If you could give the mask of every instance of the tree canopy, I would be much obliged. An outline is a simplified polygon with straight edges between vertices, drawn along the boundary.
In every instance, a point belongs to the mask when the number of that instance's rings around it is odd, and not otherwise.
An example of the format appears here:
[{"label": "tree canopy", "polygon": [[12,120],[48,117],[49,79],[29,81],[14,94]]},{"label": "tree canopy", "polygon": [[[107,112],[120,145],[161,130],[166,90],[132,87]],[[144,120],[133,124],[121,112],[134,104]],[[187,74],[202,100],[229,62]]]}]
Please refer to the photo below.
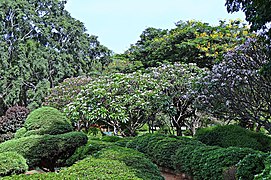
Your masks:
[{"label": "tree canopy", "polygon": [[69,13],[64,8],[66,1],[62,0],[22,0],[18,1],[0,0],[0,49],[1,53],[0,70],[0,94],[1,108],[5,108],[16,104],[26,106],[35,107],[39,105],[46,92],[49,87],[53,87],[58,83],[68,77],[76,76],[89,73],[92,67],[93,62],[105,59],[111,52],[99,43],[96,36],[90,36],[86,34],[86,30],[83,23],[71,17]]}]

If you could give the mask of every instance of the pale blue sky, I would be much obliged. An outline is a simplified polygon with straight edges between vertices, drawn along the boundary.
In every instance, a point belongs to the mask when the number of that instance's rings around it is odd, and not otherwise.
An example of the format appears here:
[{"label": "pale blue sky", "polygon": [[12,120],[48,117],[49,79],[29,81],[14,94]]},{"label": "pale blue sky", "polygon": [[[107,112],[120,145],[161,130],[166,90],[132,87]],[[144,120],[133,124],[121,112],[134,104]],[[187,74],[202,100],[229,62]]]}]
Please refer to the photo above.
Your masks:
[{"label": "pale blue sky", "polygon": [[240,12],[233,14],[228,14],[224,5],[226,0],[68,0],[66,7],[73,17],[84,23],[89,33],[98,36],[101,43],[116,53],[121,53],[129,48],[130,44],[134,44],[138,39],[143,30],[148,27],[152,27],[166,29],[170,29],[175,27],[175,23],[182,19],[183,21],[190,20],[198,20],[209,23],[213,25],[218,24],[219,20],[230,19],[234,19],[238,18],[244,20],[245,18],[244,14]]}]

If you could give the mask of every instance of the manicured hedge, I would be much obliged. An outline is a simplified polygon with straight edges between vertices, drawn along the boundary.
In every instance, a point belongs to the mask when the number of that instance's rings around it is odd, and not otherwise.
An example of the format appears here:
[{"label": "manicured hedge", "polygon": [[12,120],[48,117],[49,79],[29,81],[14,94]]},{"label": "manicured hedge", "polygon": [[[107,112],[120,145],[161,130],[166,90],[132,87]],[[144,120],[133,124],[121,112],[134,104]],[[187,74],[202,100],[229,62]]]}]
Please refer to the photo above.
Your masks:
[{"label": "manicured hedge", "polygon": [[122,139],[121,137],[115,136],[104,136],[100,139],[103,141],[110,142],[116,142]]},{"label": "manicured hedge", "polygon": [[41,135],[48,134],[53,135],[66,133],[72,131],[72,127],[68,120],[66,118],[61,112],[54,108],[50,107],[44,107],[37,109],[30,113],[27,118],[25,122],[24,127],[26,128],[26,132],[24,133],[23,134],[21,130],[19,135],[17,132],[16,136],[17,138],[22,137],[24,137],[32,135]]},{"label": "manicured hedge", "polygon": [[99,151],[105,148],[109,148],[117,145],[112,144],[114,143],[99,141],[101,140],[89,140],[86,145],[82,146],[77,148],[74,154],[66,160],[66,165],[69,166],[75,163],[76,161],[81,160],[85,158],[90,155],[93,155]]},{"label": "manicured hedge", "polygon": [[37,166],[41,167],[45,167],[51,169],[58,165],[62,166],[64,161],[73,154],[77,147],[81,146],[87,143],[87,137],[84,133],[78,132],[72,132],[58,135],[34,135],[17,139],[13,139],[0,144],[0,153],[5,152],[14,151],[26,158],[28,164],[30,168]]},{"label": "manicured hedge", "polygon": [[95,155],[96,157],[109,159],[112,160],[118,160],[122,162],[123,162],[135,172],[136,176],[141,178],[145,180],[160,180],[164,179],[161,175],[159,170],[157,166],[152,163],[145,155],[135,150],[128,148],[119,147],[115,146],[116,147],[107,148],[103,149]]},{"label": "manicured hedge", "polygon": [[26,161],[23,156],[15,152],[6,152],[4,153],[0,153],[0,176],[6,176],[14,174],[18,174],[23,173],[28,170],[28,166],[26,163]]},{"label": "manicured hedge", "polygon": [[58,173],[46,173],[42,174],[24,175],[17,175],[9,177],[5,177],[2,179],[19,180],[17,179],[24,180],[49,180],[47,179],[58,180],[68,179],[72,180],[74,179],[85,180],[112,180],[144,180],[141,178],[137,177],[136,172],[125,164],[125,163],[117,160],[101,159],[97,159],[92,157],[88,157],[81,161],[80,161],[72,166],[62,170]]},{"label": "manicured hedge", "polygon": [[238,147],[245,147],[266,152],[271,150],[271,138],[261,133],[251,132],[253,131],[248,130],[236,125],[229,125],[225,126],[215,126],[215,127],[199,129],[195,135],[196,139],[208,145],[214,146],[227,147],[233,146]]},{"label": "manicured hedge", "polygon": [[265,158],[264,164],[264,168],[262,172],[257,175],[256,174],[254,180],[270,180],[271,178],[271,157],[270,153],[266,159]]}]

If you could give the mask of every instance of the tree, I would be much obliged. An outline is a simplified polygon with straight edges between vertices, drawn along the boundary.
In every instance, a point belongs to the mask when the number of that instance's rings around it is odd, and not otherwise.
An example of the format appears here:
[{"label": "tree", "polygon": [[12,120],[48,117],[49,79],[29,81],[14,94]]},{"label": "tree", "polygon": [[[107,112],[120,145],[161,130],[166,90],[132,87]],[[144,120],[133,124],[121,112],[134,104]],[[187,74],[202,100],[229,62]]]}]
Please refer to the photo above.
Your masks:
[{"label": "tree", "polygon": [[106,57],[110,51],[106,48],[100,45],[95,36],[90,36],[85,33],[86,29],[81,22],[71,17],[69,13],[64,8],[66,1],[62,0],[24,0],[16,1],[0,0],[0,11],[0,32],[1,30],[0,43],[1,58],[0,65],[0,101],[5,102],[1,105],[1,109],[4,109],[15,104],[32,107],[33,108],[40,105],[43,98],[48,88],[54,86],[66,78],[69,77],[87,74],[91,71],[93,61],[95,61]]},{"label": "tree", "polygon": [[[267,43],[270,47],[271,37],[271,27],[270,29],[271,16],[270,12],[271,2],[270,0],[252,0],[248,1],[240,0],[226,0],[226,4],[225,4],[229,13],[237,12],[241,10],[245,13],[246,17],[246,19],[251,25],[251,30],[253,31],[262,30],[263,34],[266,35],[267,39]],[[271,59],[270,59],[268,64],[263,67],[263,71],[269,73],[270,75],[271,71]],[[269,56],[270,58],[271,54],[269,51]]]},{"label": "tree", "polygon": [[188,127],[192,132],[194,134],[198,124],[199,119],[197,116],[197,110],[194,106],[195,101],[198,95],[198,90],[200,80],[205,76],[205,69],[201,69],[194,64],[184,64],[176,63],[172,65],[172,64],[163,65],[159,67],[155,68],[151,68],[147,70],[147,73],[150,73],[152,77],[158,81],[157,87],[155,87],[160,89],[161,93],[167,97],[166,101],[163,102],[167,104],[167,108],[163,108],[162,110],[169,115],[171,120],[172,126],[176,128],[177,135],[180,136],[182,135],[182,127]]},{"label": "tree", "polygon": [[156,67],[166,62],[175,63],[173,62],[195,63],[200,67],[206,67],[211,68],[216,62],[221,60],[224,53],[238,45],[243,43],[248,36],[254,36],[248,33],[249,29],[238,20],[236,21],[231,21],[228,23],[222,20],[218,26],[212,26],[207,23],[205,23],[194,21],[181,22],[176,23],[176,28],[169,30],[158,30],[153,28],[149,28],[144,31],[140,37],[141,38],[136,44],[131,46],[125,53],[128,58],[132,61],[141,61],[145,68],[150,67]]},{"label": "tree", "polygon": [[159,91],[156,87],[157,82],[150,78],[149,74],[141,74],[141,72],[135,72],[137,73],[125,74],[117,73],[95,79],[88,84],[78,95],[74,102],[67,105],[66,114],[79,129],[84,128],[88,128],[91,124],[100,123],[114,128],[114,134],[120,131],[122,135],[135,136],[136,130],[141,127],[147,122],[150,111],[153,106],[159,107],[163,96],[160,96]]},{"label": "tree", "polygon": [[260,73],[260,68],[264,66],[268,61],[268,55],[266,50],[268,46],[260,41],[250,39],[244,44],[227,53],[222,62],[214,66],[211,72],[208,74],[203,82],[202,95],[199,102],[202,108],[216,117],[226,120],[234,120],[239,121],[242,126],[249,127],[256,125],[258,126],[257,131],[260,127],[264,127],[267,131],[271,132],[271,91],[271,78]]}]

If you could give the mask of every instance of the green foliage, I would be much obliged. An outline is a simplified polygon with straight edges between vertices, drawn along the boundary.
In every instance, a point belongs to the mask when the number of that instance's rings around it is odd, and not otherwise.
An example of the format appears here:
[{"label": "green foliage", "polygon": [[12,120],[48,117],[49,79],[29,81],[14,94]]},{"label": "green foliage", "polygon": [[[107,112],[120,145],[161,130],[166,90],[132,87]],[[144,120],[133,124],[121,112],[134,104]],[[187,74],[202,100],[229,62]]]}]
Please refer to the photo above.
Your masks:
[{"label": "green foliage", "polygon": [[22,136],[37,135],[49,134],[53,135],[56,134],[60,134],[72,131],[72,127],[65,116],[59,111],[57,109],[50,107],[42,107],[31,112],[27,118],[25,122],[25,127],[28,131]]},{"label": "green foliage", "polygon": [[176,23],[176,28],[169,30],[170,31],[152,28],[146,28],[140,37],[141,39],[127,50],[125,54],[132,61],[141,61],[145,68],[149,67],[158,66],[163,63],[168,62],[176,62],[195,63],[200,67],[206,67],[211,68],[214,64],[216,62],[222,59],[224,53],[238,45],[243,43],[248,36],[253,36],[247,32],[250,30],[238,20],[227,22],[221,20],[219,26],[212,26],[206,23],[195,21],[180,22]]},{"label": "green foliage", "polygon": [[62,170],[58,173],[48,173],[28,175],[18,175],[9,177],[5,177],[2,179],[8,179],[15,180],[19,179],[30,180],[34,180],[38,179],[43,180],[52,179],[56,180],[71,179],[81,179],[98,180],[96,179],[103,180],[109,180],[107,179],[117,180],[121,179],[126,180],[144,180],[141,178],[137,177],[137,176],[133,169],[132,169],[126,165],[122,162],[117,160],[101,159],[91,158],[93,157],[88,157],[72,166]]},{"label": "green foliage", "polygon": [[104,136],[100,139],[103,141],[108,142],[116,142],[122,139],[121,137],[115,136]]},{"label": "green foliage", "polygon": [[259,174],[260,173],[264,170],[265,166],[265,161],[268,155],[266,154],[260,153],[257,153],[253,154],[249,154],[236,165],[237,166],[236,177],[240,180],[253,180],[255,175]]},{"label": "green foliage", "polygon": [[24,135],[27,131],[28,130],[24,127],[23,127],[19,129],[18,129],[15,134],[14,138],[18,138],[16,139],[23,137],[24,137]]},{"label": "green foliage", "polygon": [[28,164],[30,168],[36,167],[36,166],[49,168],[51,170],[57,165],[64,165],[59,160],[63,161],[73,154],[77,147],[84,145],[87,141],[87,138],[85,134],[80,132],[71,132],[67,133],[58,135],[35,135],[24,137],[17,139],[13,139],[0,144],[0,153],[5,152],[14,151],[22,155],[26,159]]},{"label": "green foliage", "polygon": [[75,163],[75,162],[83,159],[91,155],[93,155],[101,150],[105,148],[109,148],[115,146],[113,143],[100,141],[101,140],[89,140],[86,145],[82,146],[77,148],[73,155],[69,157],[66,161],[66,165],[70,166],[71,165]]},{"label": "green foliage", "polygon": [[153,164],[150,160],[145,157],[145,155],[135,150],[127,148],[119,147],[113,147],[111,148],[107,148],[102,150],[95,155],[96,156],[100,158],[103,158],[113,160],[118,160],[125,163],[127,166],[134,170],[135,173],[137,177],[148,180],[159,179],[164,179],[160,174],[160,173],[156,165]]},{"label": "green foliage", "polygon": [[0,153],[0,176],[8,176],[10,175],[23,173],[28,170],[28,166],[26,163],[26,161],[23,156],[20,155],[15,152],[3,152],[5,153]]},{"label": "green foliage", "polygon": [[215,127],[199,129],[196,134],[196,139],[208,145],[214,146],[227,147],[233,146],[238,147],[245,147],[266,152],[270,150],[271,142],[271,138],[261,133],[252,132],[252,131],[243,128],[239,126],[233,125],[229,125],[225,126],[215,126]]},{"label": "green foliage", "polygon": [[271,158],[269,153],[269,156],[265,159],[264,164],[264,168],[262,172],[256,175],[255,176],[254,180],[269,180],[271,177]]},{"label": "green foliage", "polygon": [[16,104],[27,106],[32,110],[40,106],[42,101],[50,87],[53,87],[66,78],[87,74],[91,72],[93,63],[99,61],[103,64],[111,52],[99,43],[96,36],[90,36],[86,34],[86,30],[83,23],[73,18],[65,9],[65,5],[66,1],[62,0],[23,0],[17,1],[1,0],[0,5],[1,12],[0,19],[0,30],[1,34],[0,41],[1,60],[0,65],[0,78],[1,76],[0,86],[1,108],[9,107]]}]

